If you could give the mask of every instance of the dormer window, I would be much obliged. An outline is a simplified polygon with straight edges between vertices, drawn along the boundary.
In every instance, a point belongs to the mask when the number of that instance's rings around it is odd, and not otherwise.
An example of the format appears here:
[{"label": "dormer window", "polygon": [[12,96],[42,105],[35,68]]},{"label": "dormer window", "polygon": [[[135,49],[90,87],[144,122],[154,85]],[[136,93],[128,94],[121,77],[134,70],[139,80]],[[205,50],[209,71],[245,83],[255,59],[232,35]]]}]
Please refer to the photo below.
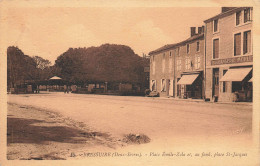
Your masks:
[{"label": "dormer window", "polygon": [[218,32],[218,19],[217,19],[213,21],[213,32]]}]

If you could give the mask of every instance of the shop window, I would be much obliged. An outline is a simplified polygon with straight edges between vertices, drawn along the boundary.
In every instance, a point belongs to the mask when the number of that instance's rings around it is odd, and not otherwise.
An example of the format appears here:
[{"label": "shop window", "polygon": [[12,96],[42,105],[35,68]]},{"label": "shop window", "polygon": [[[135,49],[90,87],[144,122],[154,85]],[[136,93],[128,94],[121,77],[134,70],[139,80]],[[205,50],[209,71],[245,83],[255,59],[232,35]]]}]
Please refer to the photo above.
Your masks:
[{"label": "shop window", "polygon": [[162,92],[166,92],[166,79],[162,79],[161,86],[161,90]]},{"label": "shop window", "polygon": [[213,28],[213,32],[218,32],[218,19],[217,19],[213,21],[213,25],[214,23]]},{"label": "shop window", "polygon": [[241,91],[242,89],[242,82],[232,82],[232,93]]},{"label": "shop window", "polygon": [[244,10],[244,23],[251,21],[251,13],[250,8],[248,8]]},{"label": "shop window", "polygon": [[[223,92],[227,92],[227,86],[225,81],[223,81]],[[223,70],[223,77],[227,71],[228,70]]]},{"label": "shop window", "polygon": [[246,54],[251,52],[251,31],[246,31],[245,33],[244,31],[243,40],[243,54]]},{"label": "shop window", "polygon": [[242,16],[241,11],[240,11],[236,13],[236,25],[240,25],[242,22]]},{"label": "shop window", "polygon": [[241,55],[241,33],[237,33],[239,34],[235,34],[234,37],[234,56],[237,56]]},{"label": "shop window", "polygon": [[213,59],[215,59],[219,58],[219,39],[214,39],[213,42]]}]

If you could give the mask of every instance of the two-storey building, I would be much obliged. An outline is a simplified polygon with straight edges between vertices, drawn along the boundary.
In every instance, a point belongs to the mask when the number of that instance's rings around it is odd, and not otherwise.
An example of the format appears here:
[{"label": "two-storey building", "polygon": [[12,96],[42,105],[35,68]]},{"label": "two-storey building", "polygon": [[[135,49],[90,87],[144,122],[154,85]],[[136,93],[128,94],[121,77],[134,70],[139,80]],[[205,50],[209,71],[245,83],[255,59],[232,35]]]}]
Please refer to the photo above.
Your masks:
[{"label": "two-storey building", "polygon": [[206,50],[205,57],[206,67],[205,65],[206,94],[205,92],[206,98],[212,99],[216,98],[220,101],[252,101],[252,77],[253,61],[252,38],[252,14],[253,8],[249,7],[236,7],[232,8],[222,8],[222,12],[220,14],[206,20],[205,21],[205,44]]},{"label": "two-storey building", "polygon": [[204,71],[203,73],[204,65],[204,26],[198,28],[198,33],[196,33],[196,27],[191,27],[191,36],[187,39],[178,43],[166,45],[149,53],[150,57],[150,90],[159,92],[160,96],[170,96],[184,98],[203,98],[204,94],[203,88],[204,86]]}]

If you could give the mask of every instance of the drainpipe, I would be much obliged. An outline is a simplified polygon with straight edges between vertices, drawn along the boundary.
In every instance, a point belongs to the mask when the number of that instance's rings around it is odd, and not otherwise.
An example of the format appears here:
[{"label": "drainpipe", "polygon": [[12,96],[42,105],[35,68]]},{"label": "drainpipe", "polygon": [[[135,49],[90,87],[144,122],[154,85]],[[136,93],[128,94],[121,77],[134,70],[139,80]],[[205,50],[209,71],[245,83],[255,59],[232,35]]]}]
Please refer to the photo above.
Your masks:
[{"label": "drainpipe", "polygon": [[205,22],[204,36],[204,99],[206,99],[206,39],[207,29],[207,25]]}]

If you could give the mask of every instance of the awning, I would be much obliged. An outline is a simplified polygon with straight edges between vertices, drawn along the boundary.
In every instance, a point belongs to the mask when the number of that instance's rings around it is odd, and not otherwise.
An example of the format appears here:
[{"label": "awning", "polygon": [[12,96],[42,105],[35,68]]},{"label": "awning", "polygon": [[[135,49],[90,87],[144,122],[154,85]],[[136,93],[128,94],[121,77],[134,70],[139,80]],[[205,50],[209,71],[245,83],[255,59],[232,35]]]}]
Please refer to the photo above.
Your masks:
[{"label": "awning", "polygon": [[190,85],[194,82],[199,75],[200,74],[192,74],[190,75],[183,75],[179,81],[178,80],[177,84]]},{"label": "awning", "polygon": [[225,74],[220,80],[221,81],[242,81],[249,73],[252,69],[251,67],[249,68],[240,68],[228,69],[228,70]]},{"label": "awning", "polygon": [[54,77],[50,78],[50,80],[60,80],[61,78],[56,76],[52,76]]}]

